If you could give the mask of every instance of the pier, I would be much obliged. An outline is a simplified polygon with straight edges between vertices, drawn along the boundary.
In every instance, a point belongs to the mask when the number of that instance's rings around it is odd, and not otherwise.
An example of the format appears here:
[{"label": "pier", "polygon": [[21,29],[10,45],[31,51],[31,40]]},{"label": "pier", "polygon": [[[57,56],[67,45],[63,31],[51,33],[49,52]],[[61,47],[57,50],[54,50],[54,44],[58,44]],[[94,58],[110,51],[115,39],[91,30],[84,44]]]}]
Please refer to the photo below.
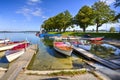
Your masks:
[{"label": "pier", "polygon": [[114,70],[119,69],[120,69],[120,65],[118,65],[112,62],[101,58],[83,49],[73,46],[73,49],[79,53],[80,54],[84,56],[84,57],[90,59],[88,60],[93,60],[102,64],[105,66],[110,68]]},{"label": "pier", "polygon": [[7,71],[2,77],[0,80],[15,80],[17,76],[18,76],[20,72],[25,70],[29,64],[34,54],[36,53],[37,49],[37,45],[33,45],[29,46],[26,50],[26,52],[13,63],[12,62],[12,66],[11,64]]},{"label": "pier", "polygon": [[105,40],[104,42],[115,46],[120,48],[120,41],[111,41]]}]

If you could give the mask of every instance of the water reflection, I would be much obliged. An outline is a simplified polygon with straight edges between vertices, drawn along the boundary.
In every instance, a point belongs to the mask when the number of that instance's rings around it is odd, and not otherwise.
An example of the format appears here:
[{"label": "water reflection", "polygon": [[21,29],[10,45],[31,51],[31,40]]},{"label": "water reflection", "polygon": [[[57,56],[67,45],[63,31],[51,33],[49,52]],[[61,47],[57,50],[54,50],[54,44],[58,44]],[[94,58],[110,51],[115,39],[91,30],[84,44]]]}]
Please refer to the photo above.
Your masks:
[{"label": "water reflection", "polygon": [[77,41],[70,42],[75,46],[81,48],[90,52],[100,57],[105,58],[110,58],[114,56],[115,57],[116,56],[120,56],[120,49],[114,46],[109,44],[103,43],[103,41],[96,41],[82,40],[78,40],[80,41],[75,42]]},{"label": "water reflection", "polygon": [[[25,40],[27,37],[27,40],[34,44],[38,44],[39,48],[39,49],[38,53],[34,56],[30,64],[29,69],[38,70],[46,70],[63,69],[68,69],[79,68],[83,67],[84,63],[82,60],[84,60],[79,56],[81,55],[75,55],[78,53],[74,54],[73,52],[71,57],[67,57],[58,52],[54,50],[53,45],[53,40],[48,38],[42,38],[36,37],[34,33],[4,33],[6,34],[2,33],[0,34],[0,38],[2,38],[2,39],[6,37],[7,38],[8,38],[13,41],[21,40]],[[113,56],[114,55],[120,55],[120,53],[119,49],[114,48],[112,47],[108,47],[108,44],[106,47],[106,44],[91,44],[91,47],[89,51],[92,53],[104,58]],[[4,52],[0,52],[0,67],[8,67],[9,63],[5,63],[7,62],[5,61],[3,55],[4,57]],[[13,60],[12,64],[14,62]],[[71,41],[72,42],[75,40]],[[114,54],[115,53],[117,54]]]},{"label": "water reflection", "polygon": [[33,66],[30,67],[30,69],[37,70],[47,70],[62,69],[72,69],[73,68],[72,63],[71,57],[67,57],[57,52],[53,49],[53,40],[47,38],[43,39],[40,38],[39,52],[38,53],[35,57],[36,57],[34,61]]},{"label": "water reflection", "polygon": [[104,43],[99,45],[92,44],[91,47],[90,52],[97,55],[98,56],[104,58],[109,58],[115,56],[120,56],[120,49],[116,47],[109,44]]},{"label": "water reflection", "polygon": [[[39,47],[39,51],[38,54],[37,54],[33,64],[31,68],[29,69],[40,70],[47,70],[62,69],[66,69],[79,68],[83,67],[84,64],[83,59],[83,58],[79,57],[81,56],[76,55],[75,56],[73,52],[71,57],[67,57],[58,52],[55,51],[53,47],[53,39],[46,38],[42,39],[44,38],[41,39],[40,37]],[[106,48],[105,45],[104,46],[103,42],[96,42],[96,44],[93,42],[91,42],[89,50],[90,52],[104,58],[107,58],[112,56],[115,55],[113,52],[114,49],[108,48],[108,45]],[[66,42],[66,40],[62,40],[65,42]],[[83,48],[86,46],[84,45],[81,46],[85,46]],[[74,41],[69,41],[72,42]],[[88,41],[87,43],[89,43]]]}]

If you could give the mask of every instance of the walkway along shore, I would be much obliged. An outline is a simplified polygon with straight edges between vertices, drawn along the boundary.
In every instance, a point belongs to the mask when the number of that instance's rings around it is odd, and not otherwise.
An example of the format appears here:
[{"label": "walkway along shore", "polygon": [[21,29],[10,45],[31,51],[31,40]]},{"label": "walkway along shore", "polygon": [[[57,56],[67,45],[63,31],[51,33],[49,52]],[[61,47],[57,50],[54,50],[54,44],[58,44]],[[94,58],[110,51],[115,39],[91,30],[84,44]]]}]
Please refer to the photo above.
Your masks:
[{"label": "walkway along shore", "polygon": [[7,71],[2,77],[0,80],[16,80],[16,77],[19,75],[20,71],[24,70],[25,69],[26,69],[30,62],[33,56],[36,52],[38,48],[38,46],[36,45],[32,45],[27,48],[25,53],[20,57],[9,67]]}]

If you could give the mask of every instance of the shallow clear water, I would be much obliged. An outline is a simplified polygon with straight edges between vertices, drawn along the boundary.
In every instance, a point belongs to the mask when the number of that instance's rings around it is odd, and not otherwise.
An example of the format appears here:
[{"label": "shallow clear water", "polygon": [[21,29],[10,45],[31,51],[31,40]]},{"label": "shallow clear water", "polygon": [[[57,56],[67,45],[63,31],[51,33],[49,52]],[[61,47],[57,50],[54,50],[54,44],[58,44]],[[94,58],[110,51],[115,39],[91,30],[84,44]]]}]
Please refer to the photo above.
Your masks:
[{"label": "shallow clear water", "polygon": [[[29,66],[29,69],[36,70],[47,70],[62,69],[72,69],[73,67],[76,63],[72,63],[77,61],[79,61],[79,63],[81,62],[81,58],[78,57],[73,54],[72,57],[67,57],[59,53],[54,50],[52,44],[53,40],[46,39],[40,38],[36,36],[35,37],[35,33],[0,33],[0,38],[8,38],[12,41],[17,41],[26,40],[26,39],[32,43],[33,44],[37,44],[39,45],[39,49],[38,53],[34,56]],[[4,56],[4,52],[0,52],[0,67],[8,67],[10,65],[3,56]],[[14,62],[13,60],[12,64]]]},{"label": "shallow clear water", "polygon": [[115,57],[118,56],[116,57],[120,56],[120,49],[112,45],[105,43],[102,41],[90,41],[84,40],[80,40],[80,44],[79,45],[75,45],[86,50],[100,57],[105,58],[110,58]]},{"label": "shallow clear water", "polygon": [[[45,39],[37,37],[36,35],[35,37],[35,33],[0,33],[0,39],[8,38],[12,41],[16,41],[27,40],[31,42],[33,44],[37,44],[39,45],[39,49],[38,53],[34,56],[28,68],[28,69],[37,70],[47,70],[62,69],[66,69],[81,68],[84,63],[83,61],[82,63],[82,59],[81,56],[76,53],[74,55],[74,51],[71,57],[67,57],[63,55],[62,54],[57,52],[53,49],[53,44],[52,46],[53,40],[51,39],[45,38]],[[111,48],[111,45],[105,44],[95,45],[97,44],[92,44],[89,51],[92,53],[104,58],[106,58],[114,56],[119,56],[120,54],[120,50],[113,46]],[[0,67],[7,67],[12,63],[14,63],[14,61],[9,64],[4,57],[4,53],[6,52],[0,52]],[[85,48],[86,48],[84,44],[82,47]],[[88,46],[87,47],[88,49]]]}]

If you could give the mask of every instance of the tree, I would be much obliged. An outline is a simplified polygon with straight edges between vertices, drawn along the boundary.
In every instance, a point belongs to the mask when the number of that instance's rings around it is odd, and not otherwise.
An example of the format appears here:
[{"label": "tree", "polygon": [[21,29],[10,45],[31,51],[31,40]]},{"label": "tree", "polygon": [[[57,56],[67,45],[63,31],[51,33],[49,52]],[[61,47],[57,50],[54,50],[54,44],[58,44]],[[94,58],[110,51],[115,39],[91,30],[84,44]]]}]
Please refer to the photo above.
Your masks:
[{"label": "tree", "polygon": [[105,2],[99,1],[95,3],[94,4],[92,7],[95,12],[95,17],[94,21],[96,24],[96,32],[98,32],[98,28],[100,27],[105,23],[112,22],[115,16],[115,12],[112,10],[110,8]]},{"label": "tree", "polygon": [[84,32],[85,32],[87,27],[90,25],[93,25],[94,15],[94,11],[92,10],[93,9],[88,6],[83,6],[79,11],[75,17],[75,19],[73,20],[75,24],[79,25],[81,29],[82,27],[83,31]]},{"label": "tree", "polygon": [[115,0],[115,5],[114,3],[115,7],[119,7],[120,5],[120,0]]},{"label": "tree", "polygon": [[59,14],[55,16],[55,21],[54,22],[56,25],[56,29],[61,32],[61,30],[62,30],[64,25],[63,24],[63,20],[64,22],[63,17],[64,19],[64,14],[63,13],[59,13]]},{"label": "tree", "polygon": [[72,25],[71,21],[72,23],[72,16],[68,10],[67,10],[65,11],[64,11],[63,24],[63,29],[64,33],[66,29],[67,28]]},{"label": "tree", "polygon": [[[115,2],[114,6],[116,7],[120,7],[120,0],[115,0]],[[120,19],[120,12],[115,18],[114,20]]]},{"label": "tree", "polygon": [[112,33],[116,31],[115,28],[116,27],[111,27],[109,31],[110,32]]},{"label": "tree", "polygon": [[47,31],[56,31],[54,30],[61,31],[63,29],[64,32],[66,29],[67,28],[71,25],[73,25],[71,23],[72,17],[68,10],[67,10],[63,12],[56,15],[56,16],[48,18],[50,19],[45,20],[43,24],[42,25],[43,28]]}]

